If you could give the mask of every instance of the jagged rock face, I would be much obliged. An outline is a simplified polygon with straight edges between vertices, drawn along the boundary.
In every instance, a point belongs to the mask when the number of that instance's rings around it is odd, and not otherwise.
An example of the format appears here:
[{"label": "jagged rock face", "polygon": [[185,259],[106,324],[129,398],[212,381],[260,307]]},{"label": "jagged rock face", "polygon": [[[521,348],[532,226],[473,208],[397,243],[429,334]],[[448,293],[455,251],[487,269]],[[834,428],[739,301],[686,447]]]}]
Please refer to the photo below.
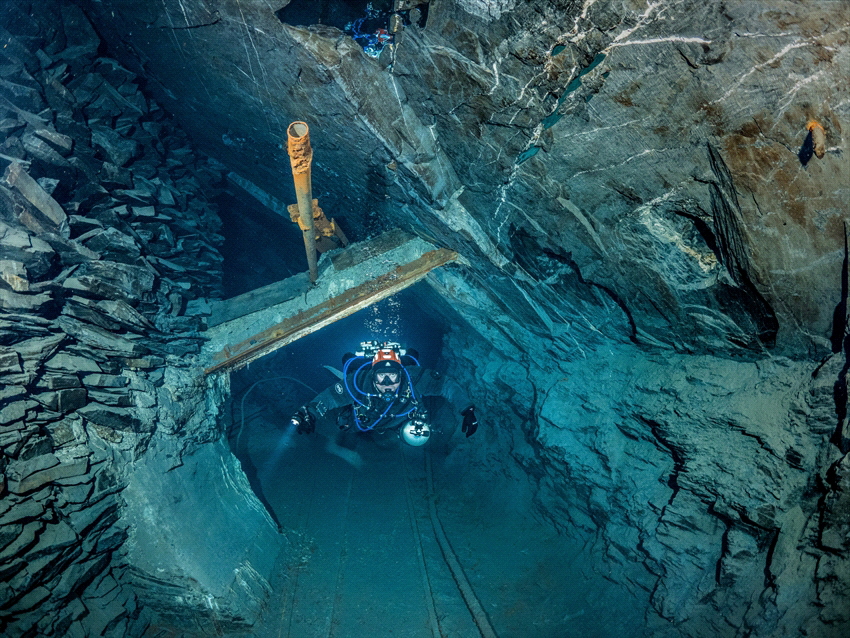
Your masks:
[{"label": "jagged rock face", "polygon": [[[187,2],[152,5],[118,0],[90,5],[115,50],[132,49],[156,81],[152,85],[205,149],[270,192],[288,201],[288,160],[279,147],[290,119],[305,119],[312,127],[317,160],[315,183],[326,208],[358,234],[376,214],[431,234],[442,243],[477,253],[542,298],[554,294],[549,278],[591,283],[623,309],[628,337],[688,351],[755,353],[768,349],[795,356],[827,353],[840,294],[848,172],[842,132],[846,125],[847,8],[840,3],[774,2],[679,3],[434,1],[424,29],[407,28],[394,54],[375,61],[335,28],[281,25],[266,2]],[[825,135],[824,157],[804,153],[809,120],[819,121]]]},{"label": "jagged rock face", "polygon": [[628,344],[588,352],[585,359],[568,362],[545,356],[529,358],[525,352],[545,353],[546,343],[529,343],[529,334],[511,341],[489,326],[487,317],[499,311],[453,276],[442,274],[443,285],[459,293],[461,314],[488,338],[464,329],[452,331],[448,344],[455,357],[454,375],[477,364],[479,373],[470,382],[470,391],[489,420],[478,461],[484,464],[494,449],[503,450],[538,482],[536,505],[563,532],[582,540],[606,576],[648,600],[645,626],[634,632],[657,636],[784,636],[789,635],[842,636],[847,628],[848,570],[846,455],[829,442],[835,427],[834,385],[844,359],[836,356],[821,367],[780,358],[748,362],[713,357],[648,354]]},{"label": "jagged rock face", "polygon": [[[810,635],[843,635],[848,622],[847,445],[841,427],[846,416],[846,367],[840,352],[847,312],[842,289],[848,171],[843,130],[847,127],[848,10],[841,2],[503,2],[434,0],[425,29],[407,28],[392,55],[373,60],[335,28],[283,25],[262,0],[135,2],[82,2],[120,62],[146,75],[149,87],[205,150],[276,197],[290,203],[288,160],[280,147],[288,121],[304,118],[312,128],[315,191],[328,213],[341,219],[354,240],[379,225],[401,225],[462,253],[470,265],[441,273],[431,282],[451,305],[456,376],[467,379],[489,427],[482,431],[482,465],[506,450],[539,483],[538,506],[560,529],[587,538],[608,576],[644,593],[648,601],[647,632],[659,635],[786,635],[803,629]],[[86,248],[117,256],[108,277],[84,249],[7,234],[15,249],[28,252],[27,271],[49,278],[52,250],[81,265],[66,281],[91,295],[150,294],[155,284],[140,274],[132,241],[111,232]],[[148,152],[113,127],[86,122],[109,164],[104,189],[139,190],[120,169]],[[4,268],[8,302],[35,314],[50,303],[39,288],[22,293],[22,267]],[[17,191],[35,224],[50,224],[56,209],[36,191]],[[26,153],[62,153],[63,138],[35,133],[19,143]],[[63,332],[79,340],[92,333],[64,319]],[[91,53],[91,39],[72,38],[62,46]],[[88,364],[65,353],[56,363],[68,370]],[[78,406],[80,394],[68,393],[55,401]],[[6,181],[25,188],[27,180],[11,172]],[[94,91],[99,79],[85,76],[80,86]],[[36,101],[33,91],[17,90],[17,99]],[[45,458],[37,472],[51,472],[53,459]]]},{"label": "jagged rock face", "polygon": [[[198,614],[204,622],[240,627],[255,616],[278,540],[275,528],[254,498],[232,455],[212,443],[222,436],[217,413],[227,390],[226,380],[207,383],[194,357],[200,348],[204,298],[221,296],[220,221],[203,193],[222,180],[221,172],[196,155],[184,134],[163,111],[140,92],[136,76],[113,59],[97,56],[101,42],[80,9],[70,3],[2,3],[0,7],[0,268],[0,631],[4,636],[141,636],[153,622],[181,626]],[[215,485],[215,508],[206,503],[207,520],[218,519],[194,563],[216,562],[224,573],[199,580],[197,569],[176,559],[165,568],[152,559],[173,536],[197,534],[198,522],[187,517],[185,508],[202,509],[194,500],[160,502],[163,491],[196,493],[197,480]],[[184,596],[175,613],[175,591]]]}]

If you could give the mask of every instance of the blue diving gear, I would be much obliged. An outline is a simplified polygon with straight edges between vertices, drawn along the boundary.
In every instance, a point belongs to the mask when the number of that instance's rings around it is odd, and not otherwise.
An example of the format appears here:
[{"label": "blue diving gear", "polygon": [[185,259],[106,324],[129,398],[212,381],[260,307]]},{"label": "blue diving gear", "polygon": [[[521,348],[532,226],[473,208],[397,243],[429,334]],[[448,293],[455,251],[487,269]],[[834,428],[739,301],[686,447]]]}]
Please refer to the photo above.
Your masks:
[{"label": "blue diving gear", "polygon": [[[345,390],[354,402],[353,416],[355,425],[358,431],[363,432],[396,428],[407,425],[419,409],[419,404],[409,372],[402,364],[398,351],[398,344],[388,343],[364,342],[361,346],[363,350],[356,355],[345,360],[343,371],[343,381]],[[371,385],[377,392],[368,391]],[[408,357],[417,365],[416,358]],[[356,366],[353,374],[349,374],[351,369]],[[424,440],[428,435],[418,437]],[[417,432],[424,431],[420,428],[416,428]]]}]

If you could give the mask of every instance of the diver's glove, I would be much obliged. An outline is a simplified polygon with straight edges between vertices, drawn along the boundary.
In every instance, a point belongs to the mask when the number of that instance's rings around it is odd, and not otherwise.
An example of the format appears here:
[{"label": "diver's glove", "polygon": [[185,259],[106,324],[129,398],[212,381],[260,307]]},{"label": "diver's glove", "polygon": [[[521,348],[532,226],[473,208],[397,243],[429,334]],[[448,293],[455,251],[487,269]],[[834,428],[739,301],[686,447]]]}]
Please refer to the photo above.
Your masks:
[{"label": "diver's glove", "polygon": [[462,431],[466,433],[467,438],[473,435],[478,430],[478,422],[475,413],[474,405],[471,405],[465,409],[461,413],[463,416]]},{"label": "diver's glove", "polygon": [[297,410],[290,420],[290,424],[296,427],[298,434],[311,434],[315,429],[315,418],[303,407]]}]

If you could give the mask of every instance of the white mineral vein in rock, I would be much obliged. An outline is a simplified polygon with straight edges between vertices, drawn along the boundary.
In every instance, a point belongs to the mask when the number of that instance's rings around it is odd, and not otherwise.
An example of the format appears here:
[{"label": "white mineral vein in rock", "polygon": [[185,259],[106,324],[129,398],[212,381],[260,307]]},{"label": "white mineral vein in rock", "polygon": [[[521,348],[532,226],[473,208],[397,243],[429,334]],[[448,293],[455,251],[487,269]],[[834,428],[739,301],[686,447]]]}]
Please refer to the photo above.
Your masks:
[{"label": "white mineral vein in rock", "polygon": [[178,2],[182,11],[187,27],[191,25],[186,9],[182,1],[183,0],[178,0]]},{"label": "white mineral vein in rock", "polygon": [[511,281],[515,287],[525,299],[527,303],[544,324],[550,333],[553,331],[554,325],[552,319],[548,314],[528,293],[517,281],[513,280]]},{"label": "white mineral vein in rock", "polygon": [[[511,173],[508,180],[504,185],[500,187],[500,197],[499,202],[493,215],[494,219],[498,217],[502,207],[506,203],[508,190],[511,188],[515,180],[519,166],[518,164],[514,163],[511,169]],[[510,216],[506,214],[496,230],[496,234],[497,242],[501,235],[502,229],[509,220]]]},{"label": "white mineral vein in rock", "polygon": [[773,34],[769,33],[764,33],[740,32],[734,32],[735,37],[748,38],[777,37],[795,36],[798,34],[791,32],[785,32]]},{"label": "white mineral vein in rock", "polygon": [[607,251],[598,234],[589,221],[579,208],[574,203],[569,200],[559,196],[557,200],[564,208],[573,214],[586,229],[603,254],[607,254]]},{"label": "white mineral vein in rock", "polygon": [[439,45],[428,45],[426,48],[429,52],[434,51],[441,53],[467,66],[476,67],[474,68],[488,75],[493,75],[489,69],[478,62],[474,61],[453,49]]},{"label": "white mineral vein in rock", "polygon": [[465,187],[461,187],[451,197],[444,209],[435,211],[445,224],[455,231],[463,233],[478,245],[479,249],[499,268],[503,268],[509,261],[502,255],[491,241],[478,222],[457,199],[463,192]]},{"label": "white mineral vein in rock", "polygon": [[494,83],[490,90],[488,91],[488,95],[492,95],[495,90],[499,85],[500,81],[499,70],[498,63],[494,61],[492,66],[494,78]]},{"label": "white mineral vein in rock", "polygon": [[615,129],[624,128],[636,124],[642,123],[649,119],[655,119],[648,116],[648,117],[634,119],[618,124],[595,128],[586,131],[582,131],[565,135],[559,137],[559,140],[563,140],[581,136],[594,135],[601,132]]},{"label": "white mineral vein in rock", "polygon": [[825,254],[816,260],[810,261],[807,253],[802,254],[801,258],[805,263],[800,267],[792,269],[772,269],[767,272],[772,274],[787,275],[793,275],[817,269],[831,264],[840,263],[844,257],[844,250],[841,249]]},{"label": "white mineral vein in rock", "polygon": [[612,40],[612,45],[629,37],[633,33],[653,20],[650,16],[655,10],[663,4],[663,0],[656,0],[656,2],[648,2],[646,11],[638,17],[638,20],[636,25],[630,29],[625,29]]},{"label": "white mineral vein in rock", "polygon": [[807,41],[800,41],[798,40],[785,46],[770,59],[754,66],[738,78],[726,92],[719,98],[709,104],[715,104],[726,99],[739,88],[742,83],[752,74],[760,70],[765,67],[769,66],[783,57],[789,52],[795,49],[804,47],[811,42]]},{"label": "white mineral vein in rock", "polygon": [[579,22],[587,17],[588,10],[598,0],[585,0],[581,13],[575,17],[573,27],[571,30],[561,35],[558,39],[560,41],[565,40],[569,40],[575,43],[579,42],[585,38],[588,32],[579,32]]},{"label": "white mineral vein in rock", "polygon": [[654,44],[658,43],[677,42],[692,43],[707,44],[711,44],[713,40],[707,40],[703,38],[696,37],[676,36],[669,36],[667,37],[617,42],[616,41],[603,50],[608,51],[614,48],[636,45]]},{"label": "white mineral vein in rock", "polygon": [[[826,74],[827,69],[822,69],[816,73],[802,78],[785,94],[787,98],[780,107],[771,130],[775,128],[780,121],[781,117],[790,106],[796,97],[799,90],[808,84],[820,79]],[[791,79],[801,76],[791,73],[788,77]]]},{"label": "white mineral vein in rock", "polygon": [[632,156],[616,164],[589,169],[575,173],[569,178],[572,179],[581,175],[596,172],[613,169],[631,162],[636,159],[649,154],[653,154],[667,150],[668,149],[647,149],[637,154]]},{"label": "white mineral vein in rock", "polygon": [[516,0],[455,0],[458,6],[468,13],[489,21],[496,20],[500,18],[502,14],[509,12],[515,7]]}]

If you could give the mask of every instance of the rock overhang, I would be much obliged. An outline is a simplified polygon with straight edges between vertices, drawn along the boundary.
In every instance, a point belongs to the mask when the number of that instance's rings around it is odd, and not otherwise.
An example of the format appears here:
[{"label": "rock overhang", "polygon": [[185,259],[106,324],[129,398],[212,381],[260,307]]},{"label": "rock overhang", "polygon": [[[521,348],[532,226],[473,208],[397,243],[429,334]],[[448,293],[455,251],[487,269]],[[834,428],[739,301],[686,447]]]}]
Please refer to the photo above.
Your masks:
[{"label": "rock overhang", "polygon": [[[209,152],[287,201],[286,157],[278,148],[288,119],[310,118],[317,150],[316,189],[328,193],[324,204],[358,233],[392,218],[414,231],[492,263],[515,261],[517,253],[511,237],[520,227],[533,238],[537,252],[570,256],[577,278],[603,287],[620,300],[640,334],[677,349],[757,356],[767,350],[803,357],[828,351],[834,307],[839,303],[847,178],[842,136],[844,83],[838,70],[848,54],[840,7],[770,6],[754,3],[685,6],[660,4],[634,10],[601,1],[582,8],[518,5],[484,17],[469,3],[441,3],[432,7],[427,28],[404,31],[390,68],[368,57],[348,36],[326,27],[301,28],[282,24],[263,2],[221,5],[213,20],[208,6],[188,2],[185,16],[174,7],[140,9],[125,2],[107,3],[115,19],[92,7],[101,25],[146,58],[153,89],[176,99],[165,100]],[[824,122],[828,151],[803,167],[797,157],[810,118]],[[440,216],[455,198],[487,237],[486,248]],[[722,219],[712,198],[726,170],[732,184],[722,189],[732,212]]]}]

